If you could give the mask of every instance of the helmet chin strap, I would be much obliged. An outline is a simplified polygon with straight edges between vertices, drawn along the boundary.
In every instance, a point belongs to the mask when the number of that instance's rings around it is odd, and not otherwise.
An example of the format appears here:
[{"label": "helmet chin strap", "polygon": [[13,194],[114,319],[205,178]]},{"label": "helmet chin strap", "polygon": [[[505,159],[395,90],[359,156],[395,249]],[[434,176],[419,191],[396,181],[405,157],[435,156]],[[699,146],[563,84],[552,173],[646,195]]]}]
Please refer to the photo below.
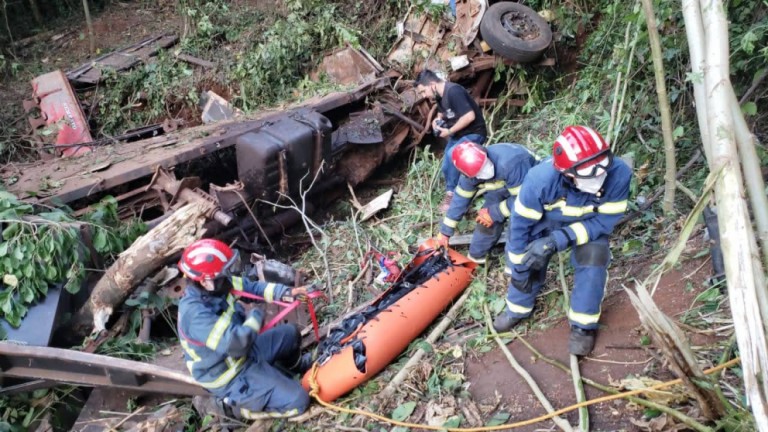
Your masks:
[{"label": "helmet chin strap", "polygon": [[220,277],[212,281],[214,288],[211,290],[205,289],[213,295],[222,296],[230,292],[233,287],[231,281],[228,277]]}]

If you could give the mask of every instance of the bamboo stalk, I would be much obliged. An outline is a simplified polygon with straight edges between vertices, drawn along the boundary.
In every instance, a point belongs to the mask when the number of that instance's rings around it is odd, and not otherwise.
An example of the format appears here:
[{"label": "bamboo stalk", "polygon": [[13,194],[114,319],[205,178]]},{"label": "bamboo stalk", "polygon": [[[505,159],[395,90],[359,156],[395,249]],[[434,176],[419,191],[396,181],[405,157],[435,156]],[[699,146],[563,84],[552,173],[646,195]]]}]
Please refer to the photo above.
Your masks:
[{"label": "bamboo stalk", "polygon": [[665,213],[673,212],[676,186],[675,180],[676,168],[674,139],[672,133],[672,126],[671,111],[665,83],[665,75],[660,40],[652,0],[641,0],[647,24],[655,75],[656,89],[661,117],[665,156],[665,191],[662,206]]},{"label": "bamboo stalk", "polygon": [[[605,136],[610,140],[613,135],[614,126],[616,123],[616,118],[618,106],[620,89],[621,89],[622,77],[622,71],[618,70],[616,78],[610,117],[609,125]],[[629,48],[629,32],[631,28],[632,24],[631,22],[627,24],[625,31],[624,46]]]},{"label": "bamboo stalk", "polygon": [[[571,374],[578,403],[586,402],[586,394],[584,389],[582,377],[580,371],[578,358],[576,355],[570,354],[570,364]],[[579,408],[579,430],[582,432],[589,432],[589,416],[588,407],[584,406],[584,407]]]},{"label": "bamboo stalk", "polygon": [[705,156],[708,161],[712,160],[709,136],[706,127],[702,127],[707,124],[706,98],[703,67],[704,63],[704,31],[699,0],[683,0],[683,11],[688,42],[693,79],[691,80],[694,92],[694,99],[696,107],[696,113],[700,131],[700,136]]},{"label": "bamboo stalk", "polygon": [[752,134],[748,127],[732,87],[729,85],[730,106],[734,121],[736,141],[741,162],[744,173],[745,183],[750,200],[758,237],[762,249],[763,263],[764,268],[768,268],[768,199],[765,192],[766,186],[763,180],[760,163],[756,150],[758,143],[756,136]]},{"label": "bamboo stalk", "polygon": [[[494,339],[501,349],[511,365],[527,383],[547,412],[551,414],[555,411],[551,404],[540,389],[536,382],[524,368],[520,365],[504,343],[501,340],[497,332],[493,327],[487,305],[484,305],[484,311],[486,324]],[[571,425],[565,420],[558,416],[552,418],[554,423],[564,431],[573,431]]]},{"label": "bamboo stalk", "polygon": [[568,314],[569,306],[570,302],[568,288],[565,276],[564,265],[564,261],[563,254],[559,252],[558,257],[558,261],[559,265],[558,270],[558,276],[563,292],[564,300],[564,304],[563,306],[565,314]]},{"label": "bamboo stalk", "polygon": [[[695,430],[701,432],[712,432],[712,429],[698,422],[694,419],[670,407],[640,398],[627,395],[626,399],[630,402],[663,412],[675,418]],[[546,357],[539,351],[523,338],[516,333],[514,333],[515,338],[525,345],[534,355],[537,358],[561,370],[566,373],[570,372],[569,368],[556,360]],[[588,378],[580,377],[584,383],[604,392],[611,394],[618,394],[619,391],[611,387],[599,383]]]},{"label": "bamboo stalk", "polygon": [[620,130],[624,120],[622,119],[624,103],[630,80],[626,78],[629,77],[631,72],[634,58],[634,54],[639,34],[638,25],[635,25],[635,33],[630,46],[630,51],[628,56],[627,67],[621,95],[618,106],[618,112],[616,116],[616,125],[614,128],[614,135],[612,139],[609,135],[609,144],[611,145],[612,151],[615,151],[615,144],[618,139],[618,131]]},{"label": "bamboo stalk", "polygon": [[733,119],[729,104],[729,44],[727,22],[722,0],[701,0],[706,42],[705,89],[707,97],[707,124],[699,126],[708,129],[712,151],[710,163],[712,170],[723,169],[723,174],[715,189],[718,216],[720,221],[720,235],[728,287],[729,298],[740,352],[743,358],[743,374],[746,395],[750,403],[758,430],[768,432],[768,341],[763,321],[768,311],[760,311],[757,290],[765,289],[765,280],[753,231],[744,196],[743,182],[739,165],[734,133]]},{"label": "bamboo stalk", "polygon": [[82,0],[83,7],[89,34],[90,49],[90,53],[95,53],[95,37],[89,7],[88,0]]},{"label": "bamboo stalk", "polygon": [[45,25],[43,20],[39,8],[37,4],[37,0],[28,0],[28,2],[32,11],[33,16],[37,25],[43,28],[45,27]]}]

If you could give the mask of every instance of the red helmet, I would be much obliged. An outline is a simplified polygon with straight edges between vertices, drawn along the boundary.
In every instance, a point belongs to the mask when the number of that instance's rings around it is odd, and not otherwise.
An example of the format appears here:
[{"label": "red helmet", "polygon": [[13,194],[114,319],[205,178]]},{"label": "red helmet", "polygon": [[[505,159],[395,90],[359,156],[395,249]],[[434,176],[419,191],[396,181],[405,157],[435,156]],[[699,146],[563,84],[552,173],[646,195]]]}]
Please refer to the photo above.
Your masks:
[{"label": "red helmet", "polygon": [[589,127],[581,126],[568,126],[556,140],[553,147],[553,153],[554,167],[561,172],[568,173],[580,178],[587,178],[596,176],[608,168],[613,160],[609,145],[599,133]]},{"label": "red helmet", "polygon": [[226,244],[218,240],[212,239],[202,239],[193,243],[185,249],[179,262],[178,267],[185,276],[195,281],[212,280],[220,276],[238,260],[239,256],[238,252],[233,250]]},{"label": "red helmet", "polygon": [[485,149],[481,146],[471,141],[463,141],[455,146],[452,152],[452,162],[461,173],[469,177],[475,177],[480,171],[487,159],[487,154]]}]

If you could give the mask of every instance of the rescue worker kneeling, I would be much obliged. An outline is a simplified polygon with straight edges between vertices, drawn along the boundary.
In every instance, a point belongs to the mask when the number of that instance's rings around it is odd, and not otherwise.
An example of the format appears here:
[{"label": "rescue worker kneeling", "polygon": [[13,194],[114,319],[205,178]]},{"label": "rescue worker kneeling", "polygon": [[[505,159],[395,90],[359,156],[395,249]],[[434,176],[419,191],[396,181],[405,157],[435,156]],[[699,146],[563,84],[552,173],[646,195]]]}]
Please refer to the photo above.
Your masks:
[{"label": "rescue worker kneeling", "polygon": [[485,148],[471,141],[463,141],[456,146],[452,153],[452,162],[462,175],[441,225],[437,241],[444,246],[448,245],[449,237],[453,235],[458,224],[469,208],[472,201],[478,193],[484,192],[485,201],[476,218],[476,224],[470,245],[468,258],[478,263],[485,263],[487,254],[497,242],[503,231],[505,222],[510,216],[515,200],[526,174],[537,162],[533,154],[522,145],[507,143],[494,144]]},{"label": "rescue worker kneeling", "polygon": [[609,247],[609,236],[626,210],[632,171],[623,161],[614,158],[607,143],[596,131],[584,126],[568,126],[553,145],[553,158],[544,161],[529,171],[524,181],[514,207],[507,245],[507,272],[511,277],[507,299],[507,309],[493,321],[495,329],[500,332],[507,331],[532,313],[536,297],[545,280],[547,266],[552,255],[572,247],[571,262],[574,268],[574,284],[568,316],[571,327],[569,342],[569,353],[582,356],[589,354],[594,346],[611,255]]},{"label": "rescue worker kneeling", "polygon": [[217,406],[236,418],[253,419],[265,416],[288,416],[300,414],[308,408],[310,398],[300,384],[279,367],[299,373],[308,367],[300,352],[301,337],[298,328],[291,324],[282,324],[260,334],[263,319],[262,312],[257,308],[248,311],[232,294],[232,290],[240,290],[263,297],[267,302],[306,294],[307,287],[290,288],[284,285],[251,280],[235,275],[239,270],[239,254],[219,240],[204,239],[195,242],[184,251],[179,264],[180,269],[190,281],[179,304],[178,330],[187,366],[195,380],[216,397]]}]

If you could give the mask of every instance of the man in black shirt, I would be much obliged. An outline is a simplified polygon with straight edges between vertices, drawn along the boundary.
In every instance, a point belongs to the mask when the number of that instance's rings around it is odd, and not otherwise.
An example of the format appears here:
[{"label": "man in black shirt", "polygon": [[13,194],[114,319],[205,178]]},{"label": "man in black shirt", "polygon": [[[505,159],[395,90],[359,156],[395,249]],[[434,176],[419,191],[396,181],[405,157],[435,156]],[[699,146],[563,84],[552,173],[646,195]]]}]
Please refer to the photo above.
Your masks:
[{"label": "man in black shirt", "polygon": [[440,212],[446,212],[460,177],[460,173],[451,161],[452,148],[458,143],[464,141],[471,141],[481,146],[487,139],[487,130],[482,111],[474,100],[461,85],[445,81],[436,75],[433,71],[426,69],[420,72],[415,82],[417,92],[423,97],[430,98],[436,102],[438,109],[438,114],[432,124],[433,130],[439,137],[448,139],[446,146],[442,164],[442,170],[446,183],[446,194],[440,208]]}]

